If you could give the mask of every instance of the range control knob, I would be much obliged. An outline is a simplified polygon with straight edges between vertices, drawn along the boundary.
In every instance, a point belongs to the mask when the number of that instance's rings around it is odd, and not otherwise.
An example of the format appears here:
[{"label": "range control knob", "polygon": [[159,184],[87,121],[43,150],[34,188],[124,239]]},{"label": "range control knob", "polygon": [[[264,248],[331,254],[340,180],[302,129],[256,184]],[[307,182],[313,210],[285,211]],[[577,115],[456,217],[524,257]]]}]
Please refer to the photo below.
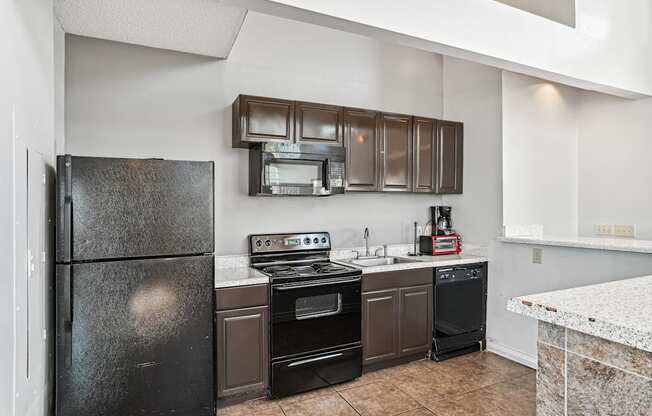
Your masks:
[{"label": "range control knob", "polygon": [[322,237],[321,239],[321,243],[324,244],[326,244],[327,240],[326,237]]},{"label": "range control knob", "polygon": [[263,244],[262,240],[257,240],[255,243],[256,246],[260,248],[260,246],[261,248]]},{"label": "range control knob", "polygon": [[319,243],[319,239],[318,238],[314,238],[313,241],[314,244],[318,244]]},{"label": "range control knob", "polygon": [[271,240],[270,241],[269,239],[265,241],[265,245],[266,247],[270,247],[272,243]]},{"label": "range control knob", "polygon": [[309,245],[311,243],[311,239],[307,237],[304,239],[304,243],[307,245]]},{"label": "range control knob", "polygon": [[472,270],[472,277],[476,278],[477,276],[478,278],[479,274],[478,270]]}]

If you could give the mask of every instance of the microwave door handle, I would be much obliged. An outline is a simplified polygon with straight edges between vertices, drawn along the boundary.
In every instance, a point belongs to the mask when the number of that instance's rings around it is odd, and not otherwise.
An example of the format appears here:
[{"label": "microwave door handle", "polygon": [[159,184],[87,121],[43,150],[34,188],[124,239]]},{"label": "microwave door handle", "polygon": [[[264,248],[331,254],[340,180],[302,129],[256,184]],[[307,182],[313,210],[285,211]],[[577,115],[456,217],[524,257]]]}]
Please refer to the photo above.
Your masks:
[{"label": "microwave door handle", "polygon": [[331,192],[330,181],[330,161],[327,157],[324,162],[324,173],[323,171],[324,179],[324,186],[328,194],[329,193]]}]

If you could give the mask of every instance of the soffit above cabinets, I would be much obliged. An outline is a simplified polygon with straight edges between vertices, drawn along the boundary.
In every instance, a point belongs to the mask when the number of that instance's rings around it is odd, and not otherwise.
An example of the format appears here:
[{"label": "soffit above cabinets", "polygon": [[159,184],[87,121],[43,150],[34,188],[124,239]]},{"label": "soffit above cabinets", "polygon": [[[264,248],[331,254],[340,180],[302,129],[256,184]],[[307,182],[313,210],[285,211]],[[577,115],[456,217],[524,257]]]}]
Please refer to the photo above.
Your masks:
[{"label": "soffit above cabinets", "polygon": [[230,52],[242,25],[247,12],[244,8],[224,5],[217,0],[55,0],[55,14],[66,33],[110,40],[219,58],[227,58]]},{"label": "soffit above cabinets", "polygon": [[576,0],[548,0],[544,1],[538,0],[494,0],[499,2],[539,16],[572,27],[576,27]]}]

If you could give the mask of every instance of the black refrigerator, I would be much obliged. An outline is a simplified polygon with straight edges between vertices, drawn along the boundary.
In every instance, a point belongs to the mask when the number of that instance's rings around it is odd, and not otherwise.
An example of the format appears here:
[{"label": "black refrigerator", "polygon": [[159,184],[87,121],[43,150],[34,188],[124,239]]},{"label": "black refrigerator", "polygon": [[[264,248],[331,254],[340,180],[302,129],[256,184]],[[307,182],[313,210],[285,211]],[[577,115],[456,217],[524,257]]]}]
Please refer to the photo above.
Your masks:
[{"label": "black refrigerator", "polygon": [[138,415],[213,416],[215,411],[213,318],[214,314],[214,170],[212,162],[80,157],[67,155],[57,157],[56,334],[56,416],[125,416]]}]

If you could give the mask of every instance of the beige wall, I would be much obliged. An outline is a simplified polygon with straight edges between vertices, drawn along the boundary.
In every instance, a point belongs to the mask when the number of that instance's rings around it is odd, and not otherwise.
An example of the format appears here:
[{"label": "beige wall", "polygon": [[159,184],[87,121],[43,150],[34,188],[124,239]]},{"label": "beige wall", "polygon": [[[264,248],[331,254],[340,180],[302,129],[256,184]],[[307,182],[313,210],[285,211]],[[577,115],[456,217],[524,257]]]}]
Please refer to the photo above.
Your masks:
[{"label": "beige wall", "polygon": [[228,60],[216,60],[185,54],[68,35],[66,46],[66,151],[73,154],[127,157],[161,157],[175,159],[215,160],[216,254],[246,253],[246,237],[249,233],[324,230],[332,231],[335,246],[348,247],[361,245],[363,227],[370,227],[372,244],[412,242],[412,221],[426,222],[429,207],[442,199],[433,195],[353,194],[323,198],[268,198],[247,196],[248,176],[247,150],[231,148],[231,102],[241,93],[338,104],[435,117],[442,115],[442,57],[436,54],[378,42],[364,37],[250,12]]}]

